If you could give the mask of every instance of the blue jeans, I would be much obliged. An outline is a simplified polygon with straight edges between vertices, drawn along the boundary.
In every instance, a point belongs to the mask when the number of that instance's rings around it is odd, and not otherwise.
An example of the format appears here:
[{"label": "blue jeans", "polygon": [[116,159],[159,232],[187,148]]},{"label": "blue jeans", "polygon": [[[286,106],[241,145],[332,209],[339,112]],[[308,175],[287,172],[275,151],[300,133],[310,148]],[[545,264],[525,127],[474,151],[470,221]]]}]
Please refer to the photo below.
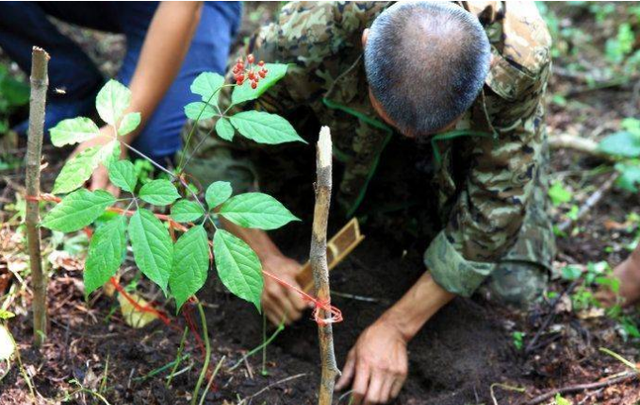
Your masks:
[{"label": "blue jeans", "polygon": [[[57,30],[46,16],[52,16],[70,23],[93,29],[124,34],[126,38],[126,53],[117,79],[128,86],[137,64],[148,28],[159,2],[0,2],[0,47],[26,72],[30,72],[31,48],[35,45],[43,48],[52,56],[49,65],[50,92],[46,125],[53,126],[61,119],[92,113],[95,95],[104,82],[104,78],[86,54],[72,41]],[[153,158],[161,161],[177,152],[181,146],[180,132],[186,118],[182,107],[190,102],[199,100],[189,90],[190,85],[197,75],[204,71],[224,72],[233,38],[239,26],[241,14],[241,4],[237,2],[206,2],[202,10],[201,19],[182,66],[175,80],[135,141],[134,146]],[[53,92],[57,88],[66,90],[66,94],[62,95]]]}]

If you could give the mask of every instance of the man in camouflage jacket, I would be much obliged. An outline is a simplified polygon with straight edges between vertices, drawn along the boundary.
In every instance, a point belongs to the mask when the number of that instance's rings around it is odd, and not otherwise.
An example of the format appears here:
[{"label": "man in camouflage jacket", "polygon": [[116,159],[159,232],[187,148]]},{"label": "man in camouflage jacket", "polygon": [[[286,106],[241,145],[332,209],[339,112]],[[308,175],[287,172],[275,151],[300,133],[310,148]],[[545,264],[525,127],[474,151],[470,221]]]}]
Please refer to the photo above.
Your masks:
[{"label": "man in camouflage jacket", "polygon": [[[427,272],[405,296],[364,332],[349,355],[339,387],[345,387],[352,382],[356,403],[383,403],[398,395],[407,373],[406,344],[433,314],[457,295],[470,296],[484,283],[491,292],[509,302],[520,303],[539,293],[544,269],[550,266],[554,249],[553,233],[545,211],[547,151],[543,99],[550,70],[550,35],[534,3],[478,2],[454,4],[481,24],[491,54],[488,69],[475,99],[461,116],[440,130],[418,138],[431,147],[429,179],[422,188],[431,190],[431,200],[437,200],[437,211],[442,225],[430,242],[424,256]],[[259,60],[291,64],[286,76],[251,107],[277,113],[286,117],[295,125],[312,117],[317,122],[331,128],[338,165],[341,169],[336,198],[349,217],[358,214],[386,156],[384,152],[397,139],[412,143],[380,106],[371,91],[364,62],[368,28],[392,4],[382,2],[333,2],[329,3],[290,3],[282,9],[278,22],[262,28],[251,41],[248,50]],[[230,145],[216,138],[191,141],[203,145],[189,167],[197,178],[226,179],[230,174],[219,168],[240,167],[226,162],[231,155],[224,149]],[[293,282],[299,265],[283,256],[264,233],[238,230],[260,256],[265,267]],[[286,312],[290,320],[298,317],[305,305],[296,296],[265,279],[264,307],[271,320],[278,322]],[[244,181],[248,185],[255,180],[255,169],[249,168]],[[205,137],[212,123],[204,122],[197,136]],[[300,133],[304,135],[317,134],[316,130]],[[288,156],[285,148],[277,151]]]}]

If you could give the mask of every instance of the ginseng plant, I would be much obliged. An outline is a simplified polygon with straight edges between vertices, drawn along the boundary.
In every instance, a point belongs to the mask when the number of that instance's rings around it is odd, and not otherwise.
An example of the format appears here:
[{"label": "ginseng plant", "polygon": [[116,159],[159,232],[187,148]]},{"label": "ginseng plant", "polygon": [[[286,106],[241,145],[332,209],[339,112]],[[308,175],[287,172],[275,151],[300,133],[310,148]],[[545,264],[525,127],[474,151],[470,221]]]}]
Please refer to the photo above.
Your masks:
[{"label": "ginseng plant", "polygon": [[[234,195],[230,183],[221,181],[211,184],[203,195],[180,174],[166,169],[130,145],[122,142],[121,137],[134,131],[142,121],[138,112],[127,112],[131,98],[130,89],[112,79],[97,93],[96,106],[100,118],[113,129],[111,140],[106,144],[88,148],[67,161],[55,181],[51,196],[44,198],[59,203],[44,217],[41,226],[65,233],[77,231],[92,224],[108,210],[120,214],[100,223],[91,238],[84,271],[85,292],[87,296],[110,280],[119,271],[130,245],[136,265],[143,275],[159,286],[167,298],[174,298],[178,311],[205,283],[210,265],[212,248],[218,277],[231,293],[254,304],[259,311],[263,281],[262,266],[256,254],[247,243],[219,226],[219,215],[239,226],[267,230],[275,229],[298,219],[276,199],[266,194],[255,192]],[[256,63],[250,54],[245,61],[240,59],[234,68],[235,83],[225,83],[224,76],[209,72],[201,73],[191,85],[191,91],[200,96],[201,100],[184,106],[186,115],[195,120],[219,117],[214,129],[220,138],[231,141],[236,133],[259,143],[274,144],[299,141],[304,142],[286,119],[266,112],[249,111],[229,114],[232,107],[259,97],[286,74],[287,65]],[[50,131],[52,143],[58,147],[87,141],[100,135],[99,127],[90,118],[79,117],[63,120]],[[121,158],[121,147],[150,162],[170,177],[139,184],[133,162]],[[110,181],[124,193],[118,198],[104,190],[91,191],[82,187],[101,163],[107,168]],[[223,111],[219,101],[222,87],[233,87],[230,106]],[[178,232],[177,241],[171,236]],[[61,200],[54,195],[64,195]]]}]

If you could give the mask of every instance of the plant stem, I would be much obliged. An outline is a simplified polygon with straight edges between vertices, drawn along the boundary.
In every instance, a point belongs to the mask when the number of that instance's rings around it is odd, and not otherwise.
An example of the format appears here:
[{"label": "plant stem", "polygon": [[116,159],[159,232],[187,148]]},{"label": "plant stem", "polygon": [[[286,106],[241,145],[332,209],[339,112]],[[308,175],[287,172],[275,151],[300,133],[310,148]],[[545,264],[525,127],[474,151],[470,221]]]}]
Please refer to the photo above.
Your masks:
[{"label": "plant stem", "polygon": [[198,301],[197,305],[201,320],[203,331],[203,338],[205,342],[205,346],[206,352],[203,367],[198,379],[192,398],[191,405],[196,405],[200,388],[208,370],[211,354],[211,350],[207,327],[206,318],[202,304]]},{"label": "plant stem", "polygon": [[188,327],[185,327],[180,343],[176,358],[176,360],[169,377],[165,385],[166,388],[170,388],[169,387],[176,371],[182,359],[181,358],[182,352],[184,348],[185,343],[187,334],[188,334]]},{"label": "plant stem", "polygon": [[226,356],[223,356],[217,364],[216,367],[213,372],[202,395],[198,405],[203,405],[206,397],[206,395],[210,388],[215,378],[226,358]]},{"label": "plant stem", "polygon": [[[327,228],[330,204],[332,184],[332,145],[330,132],[328,127],[322,127],[317,147],[317,180],[315,188],[316,200],[315,204],[310,253],[310,261],[313,272],[315,295],[319,301],[329,304],[331,300],[330,294],[329,273],[327,258]],[[322,368],[318,405],[331,405],[332,401],[336,375],[340,373],[336,362],[331,322],[323,324],[318,324],[319,339]],[[327,311],[321,308],[318,315],[323,319],[332,315]]]},{"label": "plant stem", "polygon": [[267,339],[263,334],[263,343],[256,347],[250,351],[231,367],[227,371],[232,371],[236,369],[246,359],[250,357],[259,351],[263,349],[263,374],[264,376],[266,357],[266,349],[281,332],[285,329],[284,324],[284,320],[287,319],[283,317],[282,321],[272,335]]},{"label": "plant stem", "polygon": [[[49,55],[41,48],[33,47],[32,54],[32,66],[30,80],[31,87],[27,153],[26,160],[26,191],[28,196],[38,197],[40,193],[40,168],[45,116],[46,96],[48,85],[48,67]],[[45,339],[47,331],[47,321],[46,298],[47,282],[41,255],[41,240],[38,226],[39,220],[39,201],[30,199],[26,203],[26,217],[27,237],[33,288],[34,336],[34,343],[35,347],[41,347]]]},{"label": "plant stem", "polygon": [[[263,337],[262,360],[262,368],[261,373],[264,377],[268,375],[268,373],[266,369],[267,349],[266,331],[267,325],[266,314],[264,311],[262,315],[263,321]],[[278,333],[280,329],[280,325],[276,331]],[[274,336],[276,335],[274,332]]]}]

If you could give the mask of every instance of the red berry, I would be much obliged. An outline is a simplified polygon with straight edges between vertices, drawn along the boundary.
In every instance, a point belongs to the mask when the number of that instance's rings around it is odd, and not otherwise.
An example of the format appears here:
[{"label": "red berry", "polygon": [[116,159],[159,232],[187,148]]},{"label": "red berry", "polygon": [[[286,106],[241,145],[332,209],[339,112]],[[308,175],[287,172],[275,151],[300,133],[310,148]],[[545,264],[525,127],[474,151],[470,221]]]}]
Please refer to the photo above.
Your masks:
[{"label": "red berry", "polygon": [[251,83],[251,87],[252,89],[256,89],[257,87],[257,81],[256,83],[255,81]]},{"label": "red berry", "polygon": [[262,61],[259,61],[258,65],[261,67],[264,66],[264,61],[260,60]]},{"label": "red berry", "polygon": [[250,72],[249,70],[248,77],[251,81],[252,80],[255,78],[255,74],[253,70],[251,70]]},{"label": "red berry", "polygon": [[255,76],[253,80],[257,83],[259,82],[259,79],[256,75],[256,78]]},{"label": "red berry", "polygon": [[250,53],[247,57],[247,60],[249,64],[253,64],[255,60],[254,56],[251,54]]},{"label": "red berry", "polygon": [[260,72],[259,70],[259,74],[261,78],[265,78],[266,74],[266,71],[265,70],[261,70]]}]

